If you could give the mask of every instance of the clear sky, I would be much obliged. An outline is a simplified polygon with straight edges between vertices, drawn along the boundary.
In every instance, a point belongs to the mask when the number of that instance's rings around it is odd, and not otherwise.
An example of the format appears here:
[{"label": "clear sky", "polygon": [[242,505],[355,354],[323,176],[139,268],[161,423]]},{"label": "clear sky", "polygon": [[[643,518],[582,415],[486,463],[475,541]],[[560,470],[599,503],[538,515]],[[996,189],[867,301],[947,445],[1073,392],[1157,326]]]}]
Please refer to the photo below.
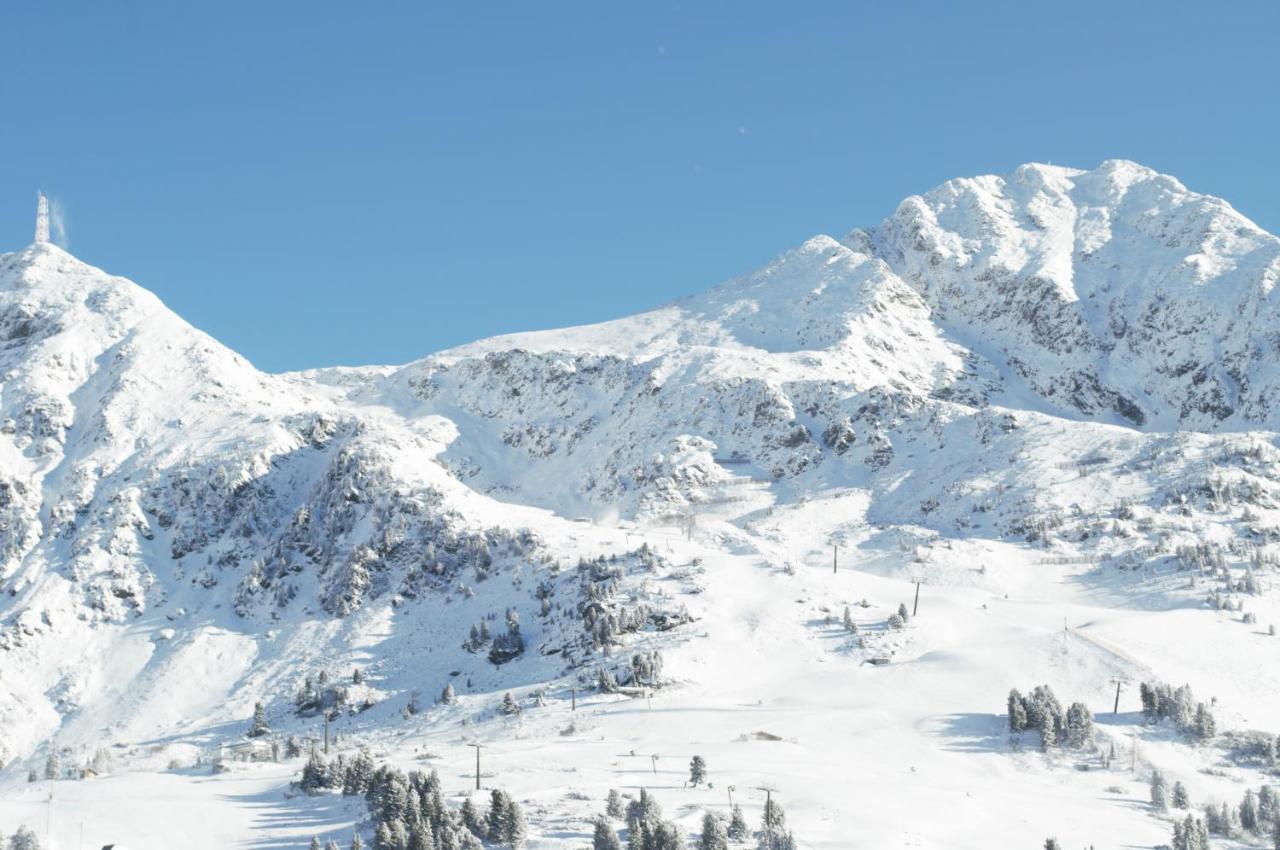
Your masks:
[{"label": "clear sky", "polygon": [[1194,189],[1224,196],[1263,227],[1280,232],[1280,2],[1078,2],[676,3],[107,2],[5,3],[0,33],[0,251],[29,242],[36,188],[45,188],[65,209],[72,252],[155,291],[186,318],[270,371],[339,364],[399,363],[482,336],[607,319],[654,306],[749,270],[817,232],[841,233],[887,216],[901,199],[955,176],[1007,171],[1028,160],[1091,168],[1108,157],[1130,158],[1177,176]]}]

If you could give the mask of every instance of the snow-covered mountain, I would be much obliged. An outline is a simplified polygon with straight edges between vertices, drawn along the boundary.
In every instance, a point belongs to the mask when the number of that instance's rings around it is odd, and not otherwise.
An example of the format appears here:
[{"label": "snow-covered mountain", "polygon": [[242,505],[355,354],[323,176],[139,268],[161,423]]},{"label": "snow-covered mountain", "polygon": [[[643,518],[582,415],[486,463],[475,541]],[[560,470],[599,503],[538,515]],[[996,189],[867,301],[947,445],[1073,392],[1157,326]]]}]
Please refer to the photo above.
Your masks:
[{"label": "snow-covered mountain", "polygon": [[[1032,624],[1052,605],[1054,622],[1094,604],[1099,624],[1132,610],[1127,636],[1216,590],[1234,592],[1232,568],[1268,569],[1280,531],[1280,295],[1280,242],[1222,202],[1131,162],[1110,161],[1091,171],[1027,164],[1008,175],[960,179],[906,200],[881,224],[840,237],[816,236],[762,269],[648,313],[586,327],[492,338],[399,366],[266,375],[165,308],[151,293],[43,243],[0,257],[0,668],[0,760],[25,767],[53,747],[81,755],[115,742],[145,766],[139,748],[207,747],[237,738],[258,700],[281,731],[310,728],[294,697],[309,675],[369,670],[345,703],[352,741],[381,741],[451,681],[465,706],[432,708],[420,741],[444,747],[458,723],[502,737],[485,707],[507,691],[534,694],[541,708],[608,680],[651,687],[658,652],[686,712],[809,676],[813,624],[874,589],[891,609],[908,580],[935,584],[956,621],[936,634],[876,631],[816,654],[836,666],[892,657],[920,662],[895,674],[905,695],[927,688],[920,665],[937,667],[956,704],[922,716],[900,744],[914,749],[947,712],[999,711],[1004,692],[1062,655]],[[1139,660],[1092,635],[1061,675],[1100,703],[1109,676],[1142,676],[1158,666],[1158,650]],[[989,653],[949,657],[948,634],[983,646],[1024,639],[1017,679]],[[1239,712],[1279,708],[1270,692],[1237,682],[1219,688]],[[984,632],[966,612],[1011,595],[1030,604]],[[822,795],[800,815],[812,835],[822,835]],[[1197,590],[1158,578],[1188,569],[1206,574]],[[1184,657],[1167,676],[1208,676]],[[835,544],[847,572],[826,577]],[[495,634],[478,643],[469,636],[481,622]],[[813,723],[831,706],[805,708]],[[812,846],[849,846],[830,836]],[[796,721],[779,708],[769,722]]]}]

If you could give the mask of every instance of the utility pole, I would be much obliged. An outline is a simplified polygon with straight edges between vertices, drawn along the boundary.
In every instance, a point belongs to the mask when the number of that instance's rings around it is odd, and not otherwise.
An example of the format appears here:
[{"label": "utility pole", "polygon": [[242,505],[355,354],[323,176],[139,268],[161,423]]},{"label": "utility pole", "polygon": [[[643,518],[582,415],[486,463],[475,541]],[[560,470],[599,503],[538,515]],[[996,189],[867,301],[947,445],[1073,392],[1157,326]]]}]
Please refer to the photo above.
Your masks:
[{"label": "utility pole", "polygon": [[756,790],[760,790],[766,792],[766,809],[768,808],[771,802],[771,794],[778,790],[771,786],[764,784],[760,786],[756,786]]},{"label": "utility pole", "polygon": [[329,713],[326,709],[323,714],[324,718],[324,751],[325,755],[329,755],[329,748],[330,736],[329,731],[330,717]]},{"label": "utility pole", "polygon": [[475,748],[476,754],[475,783],[475,790],[481,790],[481,768],[480,757],[482,745],[478,744],[470,744],[469,746]]},{"label": "utility pole", "polygon": [[1118,714],[1118,708],[1121,691],[1122,681],[1119,679],[1115,679],[1116,689],[1115,699],[1113,709],[1113,715]]},{"label": "utility pole", "polygon": [[733,793],[736,789],[735,785],[731,784],[727,786],[728,797],[730,809],[732,809],[733,805]]},{"label": "utility pole", "polygon": [[833,574],[836,574],[838,571],[838,544],[833,544]]},{"label": "utility pole", "polygon": [[576,688],[571,688],[571,711],[576,712]]},{"label": "utility pole", "polygon": [[656,775],[657,774],[656,765],[659,755],[654,754],[650,756],[651,760],[653,773]]},{"label": "utility pole", "polygon": [[916,587],[912,615],[913,620],[918,612],[918,607],[920,592],[921,581],[916,579],[915,583]]}]

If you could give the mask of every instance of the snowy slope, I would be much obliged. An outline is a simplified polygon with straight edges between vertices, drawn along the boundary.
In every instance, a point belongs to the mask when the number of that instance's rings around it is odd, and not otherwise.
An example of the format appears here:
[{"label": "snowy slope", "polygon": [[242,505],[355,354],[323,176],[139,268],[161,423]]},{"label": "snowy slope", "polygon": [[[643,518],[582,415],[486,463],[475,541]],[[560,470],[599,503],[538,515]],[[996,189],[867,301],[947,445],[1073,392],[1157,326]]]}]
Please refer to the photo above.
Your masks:
[{"label": "snowy slope", "polygon": [[[691,834],[704,808],[727,808],[719,790],[681,788],[682,767],[695,750],[754,807],[760,783],[777,784],[803,846],[1035,847],[1054,832],[1069,845],[1156,844],[1169,828],[1135,803],[1151,764],[1179,775],[1199,800],[1235,797],[1260,775],[1140,723],[1133,713],[1137,679],[1158,676],[1216,697],[1221,727],[1264,728],[1280,707],[1280,691],[1266,674],[1275,600],[1241,587],[1269,587],[1280,552],[1280,497],[1274,285],[1280,272],[1280,243],[1222,202],[1130,162],[1085,171],[1028,164],[1007,175],[956,180],[904,203],[882,224],[837,239],[819,235],[760,270],[648,313],[583,328],[495,337],[402,366],[266,375],[174,315],[149,293],[44,244],[0,256],[0,669],[0,822],[37,819],[48,789],[21,781],[52,749],[74,764],[107,747],[114,769],[91,794],[68,782],[66,810],[140,846],[173,846],[189,818],[227,817],[199,846],[302,846],[314,831],[351,831],[361,807],[282,796],[299,765],[246,765],[221,778],[187,765],[242,737],[257,700],[280,735],[315,733],[318,717],[294,701],[307,676],[348,682],[335,728],[345,752],[366,745],[409,768],[429,755],[453,793],[465,788],[471,741],[488,742],[502,779],[530,804],[536,847],[582,846],[605,788],[649,786]],[[1012,750],[1001,728],[1005,693],[1043,683],[1097,711],[1100,735],[1129,759],[1104,771],[1074,771],[1070,755]],[[186,815],[136,831],[131,800],[163,793]],[[499,635],[516,619],[525,650],[512,658],[467,637],[478,623]],[[603,670],[626,685],[664,684],[643,704],[594,690]],[[901,630],[885,623],[924,581],[923,615]],[[1127,681],[1127,712],[1104,716],[1115,678]],[[508,690],[527,706],[519,721],[492,711]],[[460,693],[459,706],[431,705],[447,681]],[[846,604],[863,627],[855,639],[838,626]],[[666,659],[660,678],[641,668],[655,650]],[[1023,813],[992,833],[991,818],[1012,808]],[[260,802],[279,810],[265,824],[251,814]],[[1245,599],[1258,627],[1225,604]]]}]

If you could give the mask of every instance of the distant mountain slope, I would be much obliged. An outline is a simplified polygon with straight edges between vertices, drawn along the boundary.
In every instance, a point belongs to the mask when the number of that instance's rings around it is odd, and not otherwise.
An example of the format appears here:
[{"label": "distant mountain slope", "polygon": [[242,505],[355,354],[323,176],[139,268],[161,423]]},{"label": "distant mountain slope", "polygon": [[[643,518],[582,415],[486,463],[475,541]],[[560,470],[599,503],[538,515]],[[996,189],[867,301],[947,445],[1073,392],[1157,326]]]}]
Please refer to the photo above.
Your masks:
[{"label": "distant mountain slope", "polygon": [[[174,658],[236,645],[230,673],[185,712],[211,728],[244,714],[247,681],[285,715],[294,689],[313,665],[369,657],[368,629],[378,633],[388,689],[404,702],[409,691],[463,669],[479,690],[583,675],[626,658],[605,653],[567,589],[566,567],[604,555],[648,563],[629,541],[631,523],[716,528],[717,545],[787,563],[800,558],[792,532],[754,524],[819,493],[840,494],[850,513],[830,516],[826,535],[873,527],[906,549],[947,539],[1010,541],[1062,552],[1051,556],[1139,564],[1211,535],[1219,546],[1266,547],[1280,495],[1274,464],[1280,353],[1274,287],[1280,268],[1280,242],[1216,200],[1130,162],[1107,162],[1093,172],[1027,165],[1007,176],[957,180],[906,202],[882,224],[839,240],[819,235],[760,270],[648,313],[592,326],[487,339],[401,366],[265,375],[170,312],[152,294],[44,244],[0,257],[0,658],[0,757],[29,754],[82,719],[108,714],[137,734],[161,735],[178,720],[120,696],[125,682],[161,694],[184,669]],[[457,651],[470,624],[514,610],[536,652],[500,666]],[[684,622],[659,588],[637,582],[625,622],[652,635]],[[105,657],[119,658],[111,688],[99,679]],[[422,648],[446,646],[424,670]]]}]

